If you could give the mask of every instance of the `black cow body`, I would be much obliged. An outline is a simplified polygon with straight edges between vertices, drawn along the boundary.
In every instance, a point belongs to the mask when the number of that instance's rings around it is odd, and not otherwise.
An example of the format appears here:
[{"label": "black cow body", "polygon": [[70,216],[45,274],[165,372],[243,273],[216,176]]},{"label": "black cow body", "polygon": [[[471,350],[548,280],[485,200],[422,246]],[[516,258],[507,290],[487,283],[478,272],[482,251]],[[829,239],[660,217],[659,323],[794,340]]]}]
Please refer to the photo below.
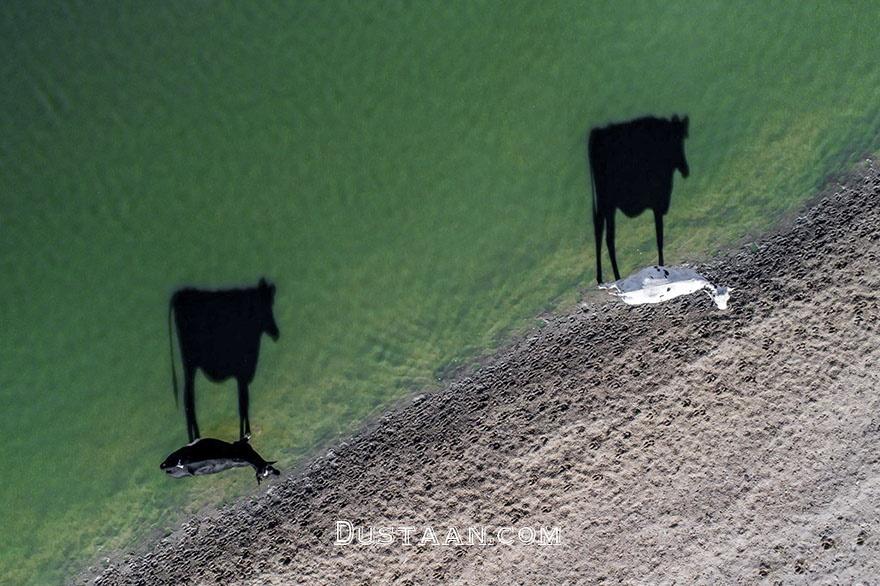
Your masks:
[{"label": "black cow body", "polygon": [[279,471],[271,465],[276,461],[266,461],[255,451],[246,438],[241,439],[231,444],[222,440],[211,438],[200,438],[172,453],[160,465],[160,469],[170,476],[177,478],[217,473],[227,469],[237,467],[252,466],[256,472],[257,483],[270,475],[280,475]]},{"label": "black cow body", "polygon": [[593,215],[596,247],[597,281],[602,284],[601,257],[601,243],[603,228],[607,229],[607,243],[615,279],[620,279],[615,252],[615,213],[618,208],[628,217],[635,217],[650,208],[654,214],[659,261],[663,266],[663,216],[668,212],[673,184],[673,174],[676,169],[686,178],[689,174],[689,168],[685,157],[684,142],[688,135],[688,116],[681,119],[674,115],[672,119],[648,117],[592,129],[588,141],[588,154],[593,190]]},{"label": "black cow body", "polygon": [[[169,309],[169,341],[171,342],[171,317],[173,313],[177,331],[184,376],[184,401],[187,429],[190,441],[200,436],[196,419],[194,386],[196,371],[200,368],[211,381],[220,382],[230,378],[236,379],[238,386],[240,425],[240,438],[250,434],[249,411],[249,388],[256,371],[262,334],[266,333],[276,341],[280,335],[273,314],[275,287],[261,278],[259,285],[253,288],[210,291],[188,288],[177,291],[171,298]],[[175,400],[179,397],[172,344],[172,372]]]}]

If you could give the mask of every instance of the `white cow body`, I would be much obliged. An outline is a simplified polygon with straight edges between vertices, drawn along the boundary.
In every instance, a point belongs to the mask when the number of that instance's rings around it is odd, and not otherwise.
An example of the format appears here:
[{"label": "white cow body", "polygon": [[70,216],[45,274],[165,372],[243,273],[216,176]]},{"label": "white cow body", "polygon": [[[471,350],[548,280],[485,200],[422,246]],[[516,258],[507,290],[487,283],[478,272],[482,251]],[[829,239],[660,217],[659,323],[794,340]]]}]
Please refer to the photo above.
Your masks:
[{"label": "white cow body", "polygon": [[701,275],[689,267],[672,267],[654,266],[642,269],[624,279],[600,285],[599,288],[607,291],[629,305],[655,304],[702,290],[706,291],[718,308],[726,310],[730,291],[727,287],[716,287]]},{"label": "white cow body", "polygon": [[184,464],[178,464],[177,466],[167,469],[166,473],[170,476],[177,478],[188,476],[204,475],[217,473],[231,468],[240,467],[245,467],[249,465],[247,461],[225,458],[227,459],[214,459]]}]

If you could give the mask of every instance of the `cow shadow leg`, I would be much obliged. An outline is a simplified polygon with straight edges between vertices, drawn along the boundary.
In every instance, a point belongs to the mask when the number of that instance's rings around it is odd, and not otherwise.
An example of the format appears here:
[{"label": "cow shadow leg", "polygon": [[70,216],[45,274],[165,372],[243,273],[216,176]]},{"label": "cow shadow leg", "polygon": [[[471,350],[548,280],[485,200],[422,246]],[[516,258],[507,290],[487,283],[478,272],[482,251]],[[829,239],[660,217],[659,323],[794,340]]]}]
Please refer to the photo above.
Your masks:
[{"label": "cow shadow leg", "polygon": [[663,250],[663,218],[661,213],[655,210],[654,214],[657,246],[659,255],[659,265],[664,267]]},{"label": "cow shadow leg", "polygon": [[606,237],[606,243],[608,247],[610,259],[615,277],[615,280],[619,280],[620,278],[616,257],[615,240],[615,210],[611,210],[608,214],[605,215],[607,232]]},{"label": "cow shadow leg", "polygon": [[244,439],[246,437],[250,437],[251,433],[249,419],[249,394],[248,383],[242,379],[238,379],[238,395],[239,403],[240,425],[240,439]]},{"label": "cow shadow leg", "polygon": [[604,219],[602,214],[598,211],[593,212],[594,227],[596,258],[596,273],[597,283],[601,285],[603,281],[602,279],[601,256],[601,244],[604,224],[603,223]]},{"label": "cow shadow leg", "polygon": [[184,395],[184,402],[187,430],[190,443],[201,436],[199,432],[196,418],[195,405],[195,391],[194,387],[195,377],[195,368],[185,367],[185,371],[184,376],[185,380]]}]

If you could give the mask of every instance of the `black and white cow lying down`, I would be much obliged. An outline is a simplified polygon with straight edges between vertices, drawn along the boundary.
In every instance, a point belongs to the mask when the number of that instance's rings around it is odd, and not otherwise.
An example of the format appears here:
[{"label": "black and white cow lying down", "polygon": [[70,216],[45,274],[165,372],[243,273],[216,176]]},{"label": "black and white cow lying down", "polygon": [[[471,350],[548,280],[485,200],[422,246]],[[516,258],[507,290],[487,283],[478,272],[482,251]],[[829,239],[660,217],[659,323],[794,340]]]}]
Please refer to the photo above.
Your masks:
[{"label": "black and white cow lying down", "polygon": [[200,438],[172,453],[160,464],[160,468],[170,476],[177,478],[188,476],[212,474],[236,467],[252,466],[255,470],[257,483],[271,475],[279,475],[280,471],[273,467],[274,461],[267,461],[260,456],[249,443],[246,437],[233,443],[229,443],[215,438]]}]

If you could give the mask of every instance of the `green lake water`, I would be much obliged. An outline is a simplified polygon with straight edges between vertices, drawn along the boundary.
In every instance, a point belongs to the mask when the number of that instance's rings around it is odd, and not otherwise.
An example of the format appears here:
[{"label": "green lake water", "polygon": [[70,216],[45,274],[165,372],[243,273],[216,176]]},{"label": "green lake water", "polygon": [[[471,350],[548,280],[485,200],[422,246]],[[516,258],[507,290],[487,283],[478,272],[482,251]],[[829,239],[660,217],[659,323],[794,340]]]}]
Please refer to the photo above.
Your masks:
[{"label": "green lake water", "polygon": [[[646,114],[690,116],[689,180],[677,178],[666,229],[668,262],[700,258],[770,225],[865,153],[880,149],[880,5],[868,3],[590,2],[210,2],[147,3],[10,1],[0,5],[0,425],[0,583],[56,584],[110,551],[162,535],[189,513],[254,489],[253,474],[242,472],[175,481],[160,474],[158,462],[186,440],[184,421],[172,400],[166,317],[169,295],[180,285],[215,287],[255,284],[263,274],[278,284],[275,313],[282,335],[277,345],[266,338],[250,401],[255,447],[288,470],[317,444],[353,429],[364,417],[407,392],[434,387],[452,371],[531,325],[540,312],[573,303],[595,277],[584,135],[591,126]],[[234,382],[216,386],[199,377],[197,387],[202,434],[233,439],[239,430]],[[652,218],[618,221],[618,251],[624,272],[656,262]]]}]

